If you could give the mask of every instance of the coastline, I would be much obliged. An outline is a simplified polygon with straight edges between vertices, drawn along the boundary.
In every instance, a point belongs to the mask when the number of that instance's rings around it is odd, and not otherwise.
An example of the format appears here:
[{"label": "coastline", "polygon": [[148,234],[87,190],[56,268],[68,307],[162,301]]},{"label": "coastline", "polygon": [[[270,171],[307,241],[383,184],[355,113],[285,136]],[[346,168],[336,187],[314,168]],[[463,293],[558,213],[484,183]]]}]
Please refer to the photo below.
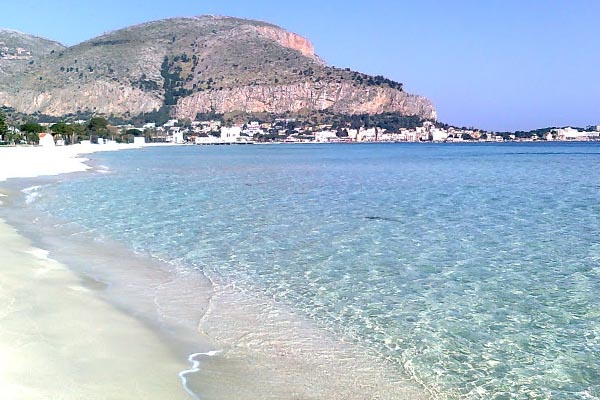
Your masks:
[{"label": "coastline", "polygon": [[44,399],[55,398],[118,399],[141,398],[150,399],[187,398],[176,375],[187,366],[149,329],[139,321],[117,310],[98,296],[104,285],[92,279],[85,280],[73,273],[64,265],[50,258],[45,250],[35,247],[4,222],[0,220],[0,235],[3,245],[0,249],[0,257],[3,261],[3,277],[0,289],[0,300],[3,305],[0,315],[0,384],[3,399]]},{"label": "coastline", "polygon": [[[166,398],[181,399],[190,398],[178,375],[190,367],[189,362],[143,321],[120,310],[103,297],[108,284],[91,276],[74,272],[65,264],[54,259],[47,250],[38,247],[0,217],[0,235],[3,245],[0,249],[0,257],[3,261],[3,279],[0,288],[0,301],[4,305],[0,310],[0,390],[3,398],[12,399],[85,398],[92,399]],[[34,178],[86,171],[91,169],[83,155],[101,151],[113,151],[142,148],[134,145],[74,145],[54,148],[32,147],[0,148],[0,182],[10,179]],[[8,208],[13,196],[11,190],[1,190],[0,206]]]},{"label": "coastline", "polygon": [[87,163],[88,159],[82,156],[98,152],[140,149],[145,147],[166,146],[172,146],[176,144],[146,144],[142,145],[126,144],[87,145],[75,144],[75,145],[50,147],[32,146],[0,147],[0,182],[16,178],[31,178],[57,175],[76,172],[83,172],[92,169]]},{"label": "coastline", "polygon": [[[214,285],[207,304],[203,298],[198,305],[189,303],[197,300],[200,282],[186,287],[188,277],[174,278],[173,274],[144,257],[137,257],[119,243],[96,243],[93,234],[52,225],[43,230],[44,223],[30,220],[30,216],[22,215],[21,221],[11,215],[9,222],[37,246],[51,251],[51,255],[71,278],[78,279],[85,290],[74,290],[90,297],[87,310],[100,308],[121,326],[139,323],[134,335],[142,345],[152,337],[156,340],[157,351],[152,351],[152,362],[172,367],[159,377],[152,377],[153,382],[168,381],[174,393],[159,398],[186,398],[229,399],[262,398],[359,399],[365,398],[416,399],[430,397],[419,386],[393,374],[379,359],[335,339],[309,321],[269,299],[242,295],[235,287]],[[69,163],[58,164],[57,173],[76,172],[90,169],[80,151],[71,151]],[[113,266],[126,258],[133,268],[126,275]],[[102,346],[122,346],[121,339],[116,335]],[[123,398],[131,398],[131,393],[125,393],[131,382],[121,380]],[[70,311],[69,304],[55,305],[70,315],[79,315]],[[69,333],[57,332],[58,340],[68,340]],[[103,360],[109,369],[115,360],[109,356]],[[60,299],[62,291],[47,295]],[[77,237],[70,246],[64,238]],[[114,150],[136,148],[132,146],[120,146]],[[111,150],[101,146],[93,146],[99,151]],[[156,316],[156,312],[165,312],[166,318]],[[145,358],[143,352],[131,362]],[[137,386],[144,386],[143,379],[139,377]],[[186,308],[186,312],[179,316],[176,311]],[[31,281],[33,292],[38,282]],[[190,325],[196,336],[190,337]],[[74,394],[64,398],[80,398]],[[72,323],[82,322],[78,317]],[[173,324],[172,316],[179,320]],[[74,304],[86,304],[84,300]],[[129,374],[122,372],[121,378]],[[46,161],[37,164],[43,166]]]}]

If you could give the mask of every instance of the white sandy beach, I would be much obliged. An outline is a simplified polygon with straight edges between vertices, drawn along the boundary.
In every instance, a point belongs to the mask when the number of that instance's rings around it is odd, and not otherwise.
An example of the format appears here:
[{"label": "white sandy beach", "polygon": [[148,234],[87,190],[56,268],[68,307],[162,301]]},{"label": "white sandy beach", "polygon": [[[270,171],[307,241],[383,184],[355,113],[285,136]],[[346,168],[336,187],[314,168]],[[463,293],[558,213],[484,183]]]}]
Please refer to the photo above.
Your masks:
[{"label": "white sandy beach", "polygon": [[[177,373],[190,367],[186,360],[172,354],[172,350],[149,328],[136,319],[114,308],[95,293],[102,285],[81,278],[59,263],[49,258],[44,250],[35,248],[12,228],[0,220],[0,252],[1,268],[0,291],[0,398],[8,400],[19,399],[183,399],[190,398],[182,386]],[[135,148],[131,145],[101,146],[93,145],[88,146],[77,145],[57,148],[27,147],[0,148],[0,181],[12,178],[34,177],[84,171],[90,168],[81,155],[98,151],[110,151]]]},{"label": "white sandy beach", "polygon": [[100,145],[84,145],[79,144],[71,146],[43,147],[0,147],[0,181],[4,181],[11,178],[22,178],[57,175],[65,173],[86,171],[91,168],[84,162],[88,160],[82,155],[102,151],[115,151],[119,150],[141,148],[132,144]]}]

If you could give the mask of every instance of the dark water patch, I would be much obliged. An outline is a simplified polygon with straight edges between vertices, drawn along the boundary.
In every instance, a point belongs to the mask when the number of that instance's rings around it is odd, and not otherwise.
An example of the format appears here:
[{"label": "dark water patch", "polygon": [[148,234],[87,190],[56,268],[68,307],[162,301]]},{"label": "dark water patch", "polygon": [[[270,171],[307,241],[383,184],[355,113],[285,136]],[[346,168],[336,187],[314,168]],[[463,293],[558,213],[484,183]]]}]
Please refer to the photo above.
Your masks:
[{"label": "dark water patch", "polygon": [[394,217],[376,216],[367,216],[363,218],[367,219],[365,220],[378,221],[398,222],[403,222],[399,219]]}]

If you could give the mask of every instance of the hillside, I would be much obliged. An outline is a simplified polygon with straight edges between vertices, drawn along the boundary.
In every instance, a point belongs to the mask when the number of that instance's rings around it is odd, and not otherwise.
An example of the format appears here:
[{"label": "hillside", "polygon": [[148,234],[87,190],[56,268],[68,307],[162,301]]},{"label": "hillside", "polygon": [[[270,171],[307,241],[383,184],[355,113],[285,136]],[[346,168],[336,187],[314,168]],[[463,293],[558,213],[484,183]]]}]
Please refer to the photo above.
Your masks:
[{"label": "hillside", "polygon": [[64,49],[64,46],[56,42],[46,39],[22,33],[17,31],[5,29],[0,29],[0,84],[4,87],[11,84],[10,79],[16,76],[19,76],[29,69],[42,58],[51,54],[52,51],[59,51]]},{"label": "hillside", "polygon": [[58,115],[87,112],[126,117],[159,110],[167,110],[179,118],[194,118],[197,113],[216,112],[277,112],[326,109],[343,114],[395,112],[405,115],[418,115],[424,118],[436,118],[434,106],[425,98],[405,93],[401,84],[381,77],[373,77],[357,72],[329,67],[315,54],[312,43],[300,36],[268,23],[227,17],[202,16],[155,21],[111,32],[69,48],[47,45],[44,56],[25,66],[18,77],[0,82],[0,103],[22,112]]}]

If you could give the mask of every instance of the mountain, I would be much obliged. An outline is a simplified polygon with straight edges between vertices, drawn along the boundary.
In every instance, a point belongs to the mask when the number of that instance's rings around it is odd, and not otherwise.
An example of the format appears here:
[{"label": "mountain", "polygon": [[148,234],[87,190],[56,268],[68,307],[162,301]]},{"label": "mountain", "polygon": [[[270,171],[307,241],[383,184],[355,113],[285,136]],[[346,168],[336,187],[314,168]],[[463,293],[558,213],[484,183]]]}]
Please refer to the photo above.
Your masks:
[{"label": "mountain", "polygon": [[46,39],[7,29],[0,29],[0,82],[4,84],[10,81],[14,77],[23,73],[32,65],[43,57],[50,54],[53,51],[60,51],[66,48],[59,43]]},{"label": "mountain", "polygon": [[190,18],[178,18],[155,21],[117,30],[68,48],[49,41],[21,42],[32,58],[12,69],[12,73],[0,75],[0,103],[26,113],[38,112],[50,115],[62,115],[86,112],[127,117],[159,110],[168,110],[174,117],[194,119],[197,113],[218,112],[263,112],[276,113],[323,110],[344,114],[395,112],[430,119],[436,119],[435,107],[426,98],[404,92],[401,84],[380,76],[375,77],[345,69],[329,67],[315,54],[312,44],[305,38],[268,23],[228,17],[203,16]]}]

